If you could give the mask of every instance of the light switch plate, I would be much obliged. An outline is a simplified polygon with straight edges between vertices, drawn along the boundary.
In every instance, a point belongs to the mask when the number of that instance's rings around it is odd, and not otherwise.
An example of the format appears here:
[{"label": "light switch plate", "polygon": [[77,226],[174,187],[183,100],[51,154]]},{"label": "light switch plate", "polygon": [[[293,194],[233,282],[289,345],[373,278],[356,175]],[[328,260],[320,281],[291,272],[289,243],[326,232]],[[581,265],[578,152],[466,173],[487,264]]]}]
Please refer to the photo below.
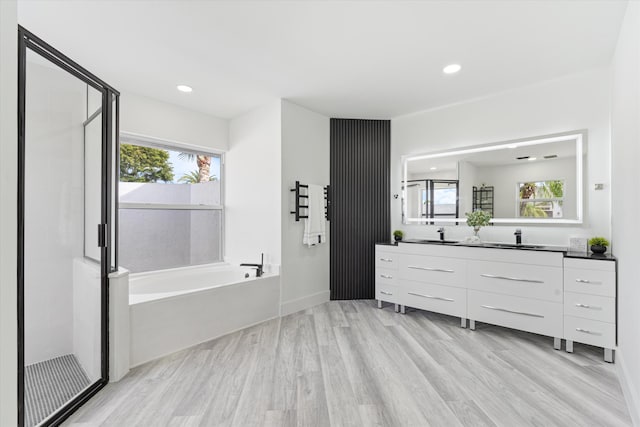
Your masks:
[{"label": "light switch plate", "polygon": [[586,254],[588,247],[588,240],[587,238],[579,237],[570,237],[569,242],[569,250],[572,252],[585,252]]}]

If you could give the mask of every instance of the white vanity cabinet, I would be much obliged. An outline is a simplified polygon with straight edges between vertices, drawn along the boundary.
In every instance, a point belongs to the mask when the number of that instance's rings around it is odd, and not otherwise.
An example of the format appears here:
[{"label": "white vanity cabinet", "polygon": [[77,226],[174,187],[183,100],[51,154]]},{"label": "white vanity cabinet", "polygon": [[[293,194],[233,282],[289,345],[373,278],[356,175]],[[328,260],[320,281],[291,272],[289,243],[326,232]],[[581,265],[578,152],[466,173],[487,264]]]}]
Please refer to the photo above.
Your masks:
[{"label": "white vanity cabinet", "polygon": [[554,337],[554,348],[561,349],[561,338],[567,339],[566,351],[572,352],[575,341],[605,348],[605,361],[612,362],[616,339],[616,261],[611,257],[596,259],[585,257],[571,257],[559,251],[499,249],[481,246],[402,243],[395,245],[376,245],[376,297],[380,308],[383,301],[394,303],[404,314],[406,306],[460,317],[463,328],[468,317],[471,330],[477,321]]},{"label": "white vanity cabinet", "polygon": [[376,259],[375,262],[375,297],[378,302],[378,307],[381,308],[383,302],[394,303],[396,312],[399,310],[400,302],[400,292],[398,284],[398,261],[397,246],[389,245],[376,245],[375,252]]},{"label": "white vanity cabinet", "polygon": [[554,348],[560,349],[563,332],[563,254],[559,252],[547,252],[478,248],[474,248],[468,263],[468,316],[471,321],[471,328],[475,329],[475,321],[479,321],[554,337]]},{"label": "white vanity cabinet", "polygon": [[607,362],[613,362],[613,351],[616,345],[616,264],[614,260],[585,259],[565,258],[564,263],[564,334],[567,352],[573,352],[573,342],[575,341],[604,348],[604,357]]},{"label": "white vanity cabinet", "polygon": [[461,327],[466,327],[467,298],[466,283],[466,274],[467,264],[465,260],[446,256],[446,252],[437,251],[437,247],[412,248],[412,245],[400,244],[399,249],[399,267],[398,276],[400,280],[401,304],[403,314],[406,306],[444,314],[461,317]]}]

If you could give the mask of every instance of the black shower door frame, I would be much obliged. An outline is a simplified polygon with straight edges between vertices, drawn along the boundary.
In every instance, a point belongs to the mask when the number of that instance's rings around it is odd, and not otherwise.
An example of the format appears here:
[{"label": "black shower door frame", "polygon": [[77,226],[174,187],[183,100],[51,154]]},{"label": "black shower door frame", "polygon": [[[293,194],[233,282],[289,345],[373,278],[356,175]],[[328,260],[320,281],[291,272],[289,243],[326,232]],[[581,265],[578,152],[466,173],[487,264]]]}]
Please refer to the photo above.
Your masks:
[{"label": "black shower door frame", "polygon": [[[27,49],[41,56],[100,92],[102,96],[102,123],[101,206],[101,222],[98,226],[98,240],[101,252],[100,270],[101,274],[101,378],[92,384],[42,422],[40,426],[58,426],[109,382],[109,345],[108,322],[109,273],[116,269],[117,263],[117,215],[112,217],[113,208],[117,209],[117,186],[113,184],[113,170],[118,168],[118,156],[113,156],[113,150],[119,150],[119,92],[106,83],[23,27],[19,25],[18,30],[18,204],[17,208],[18,226],[18,259],[17,272],[18,296],[17,300],[18,322],[18,376],[17,380],[18,398],[18,426],[23,427],[25,419],[24,388],[24,317],[25,195],[25,171],[26,83],[26,65]],[[115,230],[112,238],[111,227]]]}]

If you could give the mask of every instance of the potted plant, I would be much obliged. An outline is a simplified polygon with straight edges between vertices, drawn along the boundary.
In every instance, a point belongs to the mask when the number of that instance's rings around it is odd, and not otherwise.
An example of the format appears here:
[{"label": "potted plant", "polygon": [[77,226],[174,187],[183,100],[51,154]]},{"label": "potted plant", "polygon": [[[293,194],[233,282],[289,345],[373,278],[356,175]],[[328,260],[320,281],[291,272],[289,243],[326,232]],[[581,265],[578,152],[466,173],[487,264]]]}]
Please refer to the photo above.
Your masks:
[{"label": "potted plant", "polygon": [[396,242],[397,242],[401,241],[404,235],[403,231],[399,230],[395,230],[393,233],[394,238]]},{"label": "potted plant", "polygon": [[596,254],[602,254],[606,252],[607,248],[610,244],[608,240],[606,238],[600,237],[592,237],[588,242],[590,246],[591,251]]},{"label": "potted plant", "polygon": [[467,220],[467,225],[473,227],[474,232],[474,236],[471,241],[479,242],[480,240],[478,234],[481,227],[486,226],[490,224],[491,216],[489,213],[481,210],[477,210],[471,213],[465,213]]}]

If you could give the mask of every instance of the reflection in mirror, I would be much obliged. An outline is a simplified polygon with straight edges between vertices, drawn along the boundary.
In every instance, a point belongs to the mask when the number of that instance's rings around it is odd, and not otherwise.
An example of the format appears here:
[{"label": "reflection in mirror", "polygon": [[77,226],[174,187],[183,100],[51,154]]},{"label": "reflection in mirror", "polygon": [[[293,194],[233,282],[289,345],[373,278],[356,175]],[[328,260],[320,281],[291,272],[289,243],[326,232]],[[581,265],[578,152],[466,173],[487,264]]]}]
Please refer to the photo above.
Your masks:
[{"label": "reflection in mirror", "polygon": [[457,165],[456,161],[446,160],[432,160],[427,159],[420,161],[412,162],[407,172],[407,182],[406,189],[403,193],[406,198],[407,213],[409,218],[415,218],[425,223],[430,222],[429,219],[456,218],[459,214],[459,191]]},{"label": "reflection in mirror", "polygon": [[406,198],[403,204],[404,223],[426,223],[428,218],[434,218],[436,222],[464,222],[464,213],[476,210],[488,211],[496,223],[533,223],[537,222],[558,223],[577,223],[582,221],[582,169],[584,153],[582,143],[584,132],[530,139],[492,145],[467,148],[450,152],[429,154],[404,158],[405,179],[408,184],[403,194]]}]

